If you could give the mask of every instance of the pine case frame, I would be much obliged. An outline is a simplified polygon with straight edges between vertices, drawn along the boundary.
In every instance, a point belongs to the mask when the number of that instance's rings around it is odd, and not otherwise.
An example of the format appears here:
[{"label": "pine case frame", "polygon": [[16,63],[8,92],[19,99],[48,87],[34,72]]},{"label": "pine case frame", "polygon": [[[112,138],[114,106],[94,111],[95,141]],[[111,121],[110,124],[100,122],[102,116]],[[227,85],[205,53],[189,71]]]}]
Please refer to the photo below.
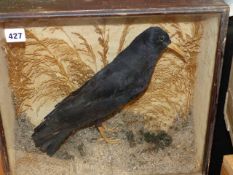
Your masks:
[{"label": "pine case frame", "polygon": [[[5,28],[2,24],[13,21],[17,22],[26,19],[42,19],[61,18],[76,17],[85,19],[86,17],[90,18],[113,17],[125,18],[137,16],[147,17],[157,15],[196,15],[214,15],[218,16],[218,35],[215,41],[216,47],[214,66],[212,74],[213,76],[211,81],[208,81],[211,87],[211,93],[209,103],[209,108],[205,109],[208,114],[206,126],[200,126],[200,133],[195,137],[206,139],[203,141],[205,146],[199,155],[202,162],[201,174],[206,174],[208,170],[211,146],[213,137],[213,130],[215,119],[217,99],[218,99],[218,91],[220,82],[222,63],[222,56],[225,43],[225,37],[228,18],[228,8],[222,1],[188,1],[182,0],[178,2],[173,1],[169,2],[153,1],[149,2],[141,0],[137,0],[132,3],[129,1],[120,2],[103,0],[96,3],[93,1],[83,1],[75,2],[71,1],[60,1],[55,4],[49,2],[39,3],[32,1],[23,4],[21,0],[13,3],[15,4],[11,7],[11,2],[2,0],[0,10],[1,29]],[[8,71],[6,66],[1,66],[0,75],[1,84],[0,88],[1,100],[1,116],[14,116],[15,111],[10,97],[11,91],[8,86],[8,76],[5,76]],[[5,144],[4,133],[10,138],[10,129],[5,129],[13,124],[15,120],[11,117],[9,119],[3,121],[2,134],[2,166],[5,174],[9,174],[11,169],[11,160],[7,158],[11,155],[10,148],[10,143]],[[96,31],[102,37],[102,41],[100,40],[103,49],[100,55],[105,66],[107,64],[106,55],[108,48],[106,44],[108,37],[98,26],[95,26]],[[95,55],[91,46],[83,36],[78,33],[74,34],[81,40],[85,50],[79,50],[89,56],[95,61],[96,55]],[[124,43],[124,39],[127,31],[127,24],[123,29],[122,37],[120,37],[121,43]],[[27,37],[38,40],[30,31],[27,31]],[[90,69],[87,69],[85,75],[89,76],[92,74]],[[65,83],[68,89],[74,88],[72,84]],[[120,43],[117,50],[119,52],[124,47]],[[5,47],[5,50],[10,52],[13,48]],[[16,112],[22,110],[22,108],[16,106]],[[1,59],[1,65],[6,65],[8,64]],[[29,9],[33,5],[41,8]],[[0,55],[3,59],[5,56],[3,52],[0,52]],[[14,78],[14,76],[9,75],[9,78]],[[11,64],[14,64],[14,60],[12,60]],[[209,26],[211,26],[211,22],[210,20]],[[71,91],[67,90],[67,94]],[[17,86],[17,81],[15,81]]]}]

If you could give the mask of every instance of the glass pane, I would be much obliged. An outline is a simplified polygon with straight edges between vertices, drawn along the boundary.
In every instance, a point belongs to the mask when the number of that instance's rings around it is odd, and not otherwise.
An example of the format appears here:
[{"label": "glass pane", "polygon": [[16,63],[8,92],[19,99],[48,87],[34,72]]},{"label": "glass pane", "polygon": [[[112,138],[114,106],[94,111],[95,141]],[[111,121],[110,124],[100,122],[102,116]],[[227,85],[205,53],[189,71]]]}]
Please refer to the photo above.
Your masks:
[{"label": "glass pane", "polygon": [[[132,17],[79,18],[68,18],[6,22],[2,25],[2,29],[22,27],[26,29],[26,43],[9,43],[3,42],[0,54],[2,58],[0,64],[1,74],[0,81],[10,88],[1,93],[7,107],[2,107],[2,115],[6,138],[11,170],[19,175],[49,174],[107,174],[175,174],[200,172],[204,150],[207,121],[215,58],[216,47],[218,35],[219,16],[213,14],[181,16],[177,15]],[[152,26],[158,26],[168,33],[172,42],[183,52],[179,53],[167,48],[159,57],[149,85],[145,92],[113,114],[109,115],[107,120],[102,123],[112,129],[105,132],[107,137],[117,141],[113,144],[104,142],[94,123],[89,127],[74,132],[51,158],[36,148],[31,137],[34,128],[40,124],[46,115],[54,109],[55,105],[71,93],[81,87],[99,71],[110,64],[140,33]]]}]

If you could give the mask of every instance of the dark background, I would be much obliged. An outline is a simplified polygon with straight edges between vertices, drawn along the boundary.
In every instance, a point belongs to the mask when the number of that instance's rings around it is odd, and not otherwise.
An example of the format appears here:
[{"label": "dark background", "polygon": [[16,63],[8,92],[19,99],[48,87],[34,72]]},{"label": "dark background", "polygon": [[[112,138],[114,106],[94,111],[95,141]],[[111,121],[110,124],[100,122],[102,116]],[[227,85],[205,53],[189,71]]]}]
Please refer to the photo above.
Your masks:
[{"label": "dark background", "polygon": [[221,166],[223,158],[223,156],[229,154],[233,154],[233,149],[228,131],[227,132],[223,113],[225,100],[226,92],[228,87],[228,83],[231,65],[233,49],[233,17],[230,17],[229,20],[228,30],[227,35],[226,46],[225,50],[223,66],[221,83],[220,88],[218,106],[216,120],[214,134],[213,143],[212,147],[210,164],[209,175],[220,175]]}]

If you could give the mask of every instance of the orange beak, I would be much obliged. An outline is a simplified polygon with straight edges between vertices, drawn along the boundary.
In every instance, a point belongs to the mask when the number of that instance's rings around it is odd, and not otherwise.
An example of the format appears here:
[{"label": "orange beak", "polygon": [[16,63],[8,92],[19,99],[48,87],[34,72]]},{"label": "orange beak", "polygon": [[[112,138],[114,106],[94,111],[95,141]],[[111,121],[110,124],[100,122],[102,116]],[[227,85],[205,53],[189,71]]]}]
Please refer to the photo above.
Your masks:
[{"label": "orange beak", "polygon": [[185,58],[185,54],[178,46],[173,43],[172,43],[168,45],[168,48],[173,51],[178,55],[179,55],[179,58],[184,62],[186,62]]}]

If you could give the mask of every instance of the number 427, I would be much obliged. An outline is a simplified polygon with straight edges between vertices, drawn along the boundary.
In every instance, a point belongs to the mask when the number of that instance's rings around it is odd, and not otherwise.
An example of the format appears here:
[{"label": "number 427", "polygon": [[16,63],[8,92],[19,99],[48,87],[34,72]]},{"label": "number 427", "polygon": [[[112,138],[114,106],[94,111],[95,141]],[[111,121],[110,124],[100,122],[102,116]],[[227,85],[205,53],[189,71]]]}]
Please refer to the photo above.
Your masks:
[{"label": "number 427", "polygon": [[11,39],[21,39],[22,33],[10,33],[8,37]]}]

